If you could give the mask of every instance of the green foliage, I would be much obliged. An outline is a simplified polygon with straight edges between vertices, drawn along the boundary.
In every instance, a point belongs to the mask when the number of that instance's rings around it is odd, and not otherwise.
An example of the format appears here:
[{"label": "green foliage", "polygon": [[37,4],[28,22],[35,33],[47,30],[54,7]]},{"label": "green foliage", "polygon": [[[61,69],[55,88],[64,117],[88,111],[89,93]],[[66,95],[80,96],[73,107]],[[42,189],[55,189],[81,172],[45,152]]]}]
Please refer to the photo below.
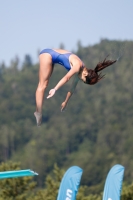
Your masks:
[{"label": "green foliage", "polygon": [[132,200],[133,198],[133,184],[129,185],[125,184],[124,183],[122,191],[121,200]]},{"label": "green foliage", "polygon": [[[33,180],[33,177],[21,177],[19,178],[9,178],[1,180],[0,181],[0,195],[1,199],[14,200],[26,200],[29,195],[29,191],[30,192],[35,188],[36,184]],[[20,170],[20,164],[18,163],[6,162],[8,163],[1,163],[0,167],[0,171],[5,171]]]},{"label": "green foliage", "polygon": [[35,110],[35,93],[38,82],[38,72],[39,64],[33,65],[30,56],[24,58],[23,66],[19,68],[19,59],[15,58],[11,63],[11,65],[7,68],[4,63],[0,65],[0,128],[0,162],[11,160],[16,162],[20,161],[23,168],[31,168],[40,174],[36,181],[41,188],[46,179],[47,175],[51,173],[53,168],[53,163],[57,163],[62,168],[66,169],[73,165],[80,166],[84,171],[81,184],[88,186],[91,194],[98,194],[102,192],[105,178],[110,168],[115,164],[120,164],[125,166],[125,182],[131,184],[133,177],[132,169],[133,167],[133,162],[132,158],[133,146],[132,124],[133,120],[133,94],[132,85],[133,41],[111,41],[104,39],[98,44],[92,46],[82,47],[80,40],[77,45],[79,47],[75,53],[81,57],[88,68],[94,68],[98,62],[102,60],[110,53],[109,59],[116,59],[122,54],[124,55],[113,65],[103,71],[106,75],[104,80],[93,86],[86,85],[82,83],[79,83],[74,94],[71,99],[67,108],[66,112],[60,113],[60,106],[64,99],[71,85],[71,81],[61,88],[54,97],[48,100],[46,99],[49,89],[53,88],[66,72],[63,67],[56,65],[44,98],[43,119],[43,123],[41,127],[36,127],[35,119],[33,114]]},{"label": "green foliage", "polygon": [[[43,188],[44,189],[36,188],[35,189],[36,183],[37,182],[33,181],[33,177],[28,177],[12,178],[0,180],[0,200],[5,200],[3,199],[10,200],[53,200],[57,199],[58,192],[61,182],[62,179],[65,172],[64,170],[59,168],[55,163],[51,173],[46,176],[45,182]],[[77,195],[76,200],[101,200],[103,195],[102,193],[98,193],[98,194],[91,192],[97,188],[95,186],[93,189],[87,186],[80,186]],[[124,183],[123,186],[121,199],[123,200],[127,200],[131,199],[132,200],[133,192],[133,184],[129,185],[128,185]],[[20,168],[20,163],[7,162],[5,163],[1,163],[0,167],[0,171],[19,170]]]},{"label": "green foliage", "polygon": [[40,190],[40,189],[38,190],[34,199],[35,200],[53,200],[57,198],[59,186],[60,186],[60,183],[62,179],[64,172],[64,170],[60,170],[56,164],[55,163],[53,171],[51,175],[47,175],[45,183],[45,188]]}]

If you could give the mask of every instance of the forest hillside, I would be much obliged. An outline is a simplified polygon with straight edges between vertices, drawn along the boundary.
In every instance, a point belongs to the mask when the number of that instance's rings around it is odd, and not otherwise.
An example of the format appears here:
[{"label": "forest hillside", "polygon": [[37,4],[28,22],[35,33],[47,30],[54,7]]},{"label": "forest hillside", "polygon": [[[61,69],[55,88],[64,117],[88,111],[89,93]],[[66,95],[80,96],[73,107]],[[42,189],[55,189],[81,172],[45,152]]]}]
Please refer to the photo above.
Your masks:
[{"label": "forest hillside", "polygon": [[81,184],[89,186],[92,191],[102,191],[105,178],[110,168],[116,164],[120,164],[125,167],[124,182],[131,183],[133,179],[133,99],[133,82],[132,78],[133,68],[133,41],[112,41],[105,39],[92,46],[83,47],[81,43],[78,42],[76,54],[82,59],[88,68],[93,68],[109,54],[109,59],[115,59],[119,58],[118,62],[106,69],[101,73],[106,74],[105,78],[95,85],[91,86],[80,82],[77,87],[75,93],[72,97],[65,112],[60,112],[60,105],[64,100],[67,92],[71,86],[72,79],[59,90],[53,98],[46,99],[49,89],[53,88],[66,72],[64,68],[59,65],[55,65],[53,74],[46,93],[43,110],[43,123],[41,127],[37,127],[33,114],[35,110],[35,93],[38,82],[38,75],[39,63],[33,64],[30,54],[25,56],[23,63],[20,67],[19,57],[15,57],[8,66],[0,62],[0,140],[0,162],[12,161],[21,162],[24,169],[32,169],[40,174],[37,179],[39,187],[41,187],[47,175],[51,173],[55,163],[66,171],[71,165],[77,165],[83,169],[83,174]]}]

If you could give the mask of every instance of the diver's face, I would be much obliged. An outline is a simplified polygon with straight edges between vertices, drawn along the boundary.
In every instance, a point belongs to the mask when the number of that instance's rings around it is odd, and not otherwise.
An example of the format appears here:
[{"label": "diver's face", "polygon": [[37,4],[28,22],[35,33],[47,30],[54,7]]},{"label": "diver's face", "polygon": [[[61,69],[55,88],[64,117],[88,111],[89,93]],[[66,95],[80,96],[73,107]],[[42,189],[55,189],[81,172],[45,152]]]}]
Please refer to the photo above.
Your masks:
[{"label": "diver's face", "polygon": [[88,72],[86,68],[84,68],[82,72],[81,70],[81,74],[80,72],[79,75],[78,75],[80,79],[84,82],[86,82],[86,77],[88,74]]}]

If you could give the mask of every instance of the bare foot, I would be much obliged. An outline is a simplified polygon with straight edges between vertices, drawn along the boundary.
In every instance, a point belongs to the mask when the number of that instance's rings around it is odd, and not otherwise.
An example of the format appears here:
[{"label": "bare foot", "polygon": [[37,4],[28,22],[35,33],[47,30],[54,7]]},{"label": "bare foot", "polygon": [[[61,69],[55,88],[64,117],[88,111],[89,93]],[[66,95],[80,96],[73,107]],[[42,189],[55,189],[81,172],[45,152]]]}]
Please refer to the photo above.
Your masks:
[{"label": "bare foot", "polygon": [[42,122],[42,113],[36,112],[34,112],[34,116],[36,117],[37,126],[40,126]]}]

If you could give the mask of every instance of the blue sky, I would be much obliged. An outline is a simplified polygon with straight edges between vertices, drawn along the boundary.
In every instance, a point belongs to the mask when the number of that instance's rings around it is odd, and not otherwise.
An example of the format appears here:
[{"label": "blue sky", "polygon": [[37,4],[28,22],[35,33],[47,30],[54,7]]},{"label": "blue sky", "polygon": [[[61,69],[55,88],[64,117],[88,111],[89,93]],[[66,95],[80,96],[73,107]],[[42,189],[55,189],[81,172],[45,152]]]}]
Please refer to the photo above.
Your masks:
[{"label": "blue sky", "polygon": [[34,63],[38,60],[37,51],[46,48],[58,48],[62,42],[68,51],[76,50],[78,40],[80,40],[83,46],[92,45],[96,43],[99,43],[100,39],[106,38],[112,40],[133,40],[133,0],[4,0],[0,0],[0,63],[5,62],[7,66],[13,58],[14,59],[16,55],[23,61],[25,55],[27,54],[31,55]]}]

